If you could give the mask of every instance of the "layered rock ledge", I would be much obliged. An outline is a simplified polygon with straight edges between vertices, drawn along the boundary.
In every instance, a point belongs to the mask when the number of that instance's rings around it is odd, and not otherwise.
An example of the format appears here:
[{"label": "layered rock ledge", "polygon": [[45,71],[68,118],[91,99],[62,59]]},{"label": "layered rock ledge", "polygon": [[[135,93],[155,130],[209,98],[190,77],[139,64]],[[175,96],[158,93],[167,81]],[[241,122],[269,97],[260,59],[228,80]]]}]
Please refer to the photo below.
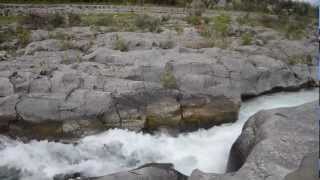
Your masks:
[{"label": "layered rock ledge", "polygon": [[[98,34],[88,27],[74,27],[64,29],[73,39],[66,50],[63,40],[53,39],[45,30],[37,30],[32,32],[32,42],[25,48],[19,50],[15,56],[7,58],[0,62],[0,126],[2,131],[17,136],[29,136],[37,138],[54,137],[76,137],[97,132],[111,128],[126,128],[131,130],[151,132],[165,130],[173,133],[194,131],[200,128],[207,128],[224,123],[233,122],[237,119],[241,98],[256,96],[267,92],[279,90],[292,90],[316,85],[316,60],[311,58],[316,48],[316,44],[307,39],[299,41],[277,40],[271,40],[264,46],[240,46],[234,49],[205,48],[199,49],[192,49],[185,47],[191,42],[196,43],[204,40],[193,28],[185,29],[184,34],[178,35],[174,32],[166,31],[162,33],[136,33],[132,32],[104,33]],[[128,47],[127,53],[112,49],[115,38],[120,36],[125,40]],[[169,37],[173,37],[175,43],[168,49],[163,49],[161,45]],[[294,63],[289,61],[288,56],[301,57]],[[54,31],[60,32],[62,28]]]}]

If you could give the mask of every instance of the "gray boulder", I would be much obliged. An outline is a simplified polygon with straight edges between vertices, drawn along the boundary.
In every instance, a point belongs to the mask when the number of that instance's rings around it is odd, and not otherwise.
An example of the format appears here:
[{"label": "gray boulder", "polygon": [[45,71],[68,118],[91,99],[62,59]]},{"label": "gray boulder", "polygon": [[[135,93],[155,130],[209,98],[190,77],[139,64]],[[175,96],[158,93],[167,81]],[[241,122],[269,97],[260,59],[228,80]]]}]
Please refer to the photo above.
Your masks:
[{"label": "gray boulder", "polygon": [[8,80],[10,79],[5,78],[1,78],[0,76],[0,97],[3,97],[11,95],[14,93],[14,89],[12,83]]},{"label": "gray boulder", "polygon": [[37,41],[41,41],[49,38],[49,32],[45,30],[35,30],[33,31],[32,31],[30,39],[31,42]]},{"label": "gray boulder", "polygon": [[[318,103],[314,102],[291,108],[283,108],[259,112],[250,118],[245,125],[240,136],[234,144],[232,148],[228,166],[230,173],[222,175],[211,176],[209,180],[261,180],[265,179],[276,180],[284,180],[286,176],[291,180],[300,176],[305,178],[309,176],[301,176],[305,173],[313,170],[314,166],[308,165],[311,158],[303,159],[317,149],[319,142],[318,138],[313,134],[319,130],[316,125],[317,114],[315,110]],[[196,176],[191,176],[190,180],[205,180],[208,175],[203,178],[192,178]],[[301,161],[302,165],[300,166]]]},{"label": "gray boulder", "polygon": [[33,42],[29,44],[28,45],[25,49],[25,54],[28,55],[32,54],[38,51],[58,51],[63,49],[63,42],[58,40],[48,39],[49,40],[37,41]]},{"label": "gray boulder", "polygon": [[17,116],[15,109],[15,107],[19,99],[19,95],[9,95],[11,96],[1,97],[0,100],[0,133],[7,131],[9,127],[9,123],[15,120],[16,120]]}]

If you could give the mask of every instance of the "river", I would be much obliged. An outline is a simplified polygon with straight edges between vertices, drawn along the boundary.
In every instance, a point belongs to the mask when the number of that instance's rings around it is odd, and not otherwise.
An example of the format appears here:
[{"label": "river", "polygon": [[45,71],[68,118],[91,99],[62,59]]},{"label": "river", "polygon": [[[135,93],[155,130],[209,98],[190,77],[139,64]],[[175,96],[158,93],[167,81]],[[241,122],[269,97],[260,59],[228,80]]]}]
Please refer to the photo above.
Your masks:
[{"label": "river", "polygon": [[89,176],[99,176],[134,168],[140,165],[151,162],[169,162],[174,164],[176,169],[188,176],[196,168],[207,172],[224,173],[225,171],[230,149],[232,145],[241,132],[243,125],[250,116],[261,110],[283,107],[288,107],[300,105],[318,99],[317,90],[306,90],[298,92],[277,93],[252,99],[243,103],[240,111],[239,118],[237,122],[214,127],[208,130],[201,130],[192,133],[179,135],[178,137],[173,137],[163,134],[153,136],[146,134],[132,132],[125,130],[116,129],[107,131],[97,135],[88,136],[80,139],[76,145],[44,141],[33,141],[24,143],[4,137],[0,137],[0,167],[5,166],[15,168],[21,170],[22,180],[52,179],[53,175],[64,173],[81,172]]}]

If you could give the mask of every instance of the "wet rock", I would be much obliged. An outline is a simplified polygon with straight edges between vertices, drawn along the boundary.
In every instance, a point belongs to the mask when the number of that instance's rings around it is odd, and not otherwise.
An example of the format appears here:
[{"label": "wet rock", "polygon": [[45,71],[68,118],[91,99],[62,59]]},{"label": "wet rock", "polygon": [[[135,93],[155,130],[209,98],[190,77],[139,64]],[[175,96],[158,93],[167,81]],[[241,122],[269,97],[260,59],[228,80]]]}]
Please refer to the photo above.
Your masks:
[{"label": "wet rock", "polygon": [[71,174],[59,174],[54,176],[53,179],[54,180],[88,180],[90,179],[83,176],[82,175],[81,173],[73,173]]},{"label": "wet rock", "polygon": [[187,177],[184,175],[175,170],[174,169],[172,164],[158,164],[152,163],[154,164],[147,164],[136,169],[129,171],[125,172],[121,172],[97,178],[97,180],[120,180],[118,179],[125,180],[138,180],[142,179],[147,180],[160,180],[164,179],[177,180],[187,180]]},{"label": "wet rock", "polygon": [[188,179],[189,180],[209,180],[213,179],[213,178],[218,176],[217,174],[211,173],[206,173],[201,171],[197,169],[195,170],[194,170]]},{"label": "wet rock", "polygon": [[0,166],[0,179],[3,180],[20,180],[20,171],[12,168],[2,166],[1,168]]},{"label": "wet rock", "polygon": [[[292,179],[293,175],[297,175],[297,177],[307,171],[313,171],[309,168],[314,166],[308,166],[310,158],[303,160],[305,156],[307,156],[314,151],[314,149],[318,147],[319,141],[313,134],[318,131],[318,127],[314,125],[317,118],[317,114],[315,110],[318,103],[314,102],[291,108],[283,108],[259,112],[250,118],[245,125],[240,136],[234,144],[232,148],[228,166],[228,170],[233,173],[230,173],[210,178],[214,180],[260,180],[268,178],[275,179],[285,179],[285,177]],[[303,165],[299,166],[302,161]],[[206,179],[205,175],[202,179]]]}]

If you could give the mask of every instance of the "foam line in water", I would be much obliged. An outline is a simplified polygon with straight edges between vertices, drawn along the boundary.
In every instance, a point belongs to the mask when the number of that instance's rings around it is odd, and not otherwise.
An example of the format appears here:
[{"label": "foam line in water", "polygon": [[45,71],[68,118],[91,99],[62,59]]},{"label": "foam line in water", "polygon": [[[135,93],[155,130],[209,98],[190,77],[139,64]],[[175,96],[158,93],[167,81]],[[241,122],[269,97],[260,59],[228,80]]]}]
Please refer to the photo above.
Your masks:
[{"label": "foam line in water", "polygon": [[91,176],[99,176],[134,168],[140,165],[151,162],[170,162],[174,164],[176,169],[188,176],[196,168],[207,172],[224,173],[231,146],[241,132],[242,126],[249,117],[260,110],[273,108],[294,106],[313,101],[317,99],[317,90],[289,93],[279,93],[256,98],[242,104],[238,122],[231,124],[226,124],[214,127],[208,130],[200,130],[196,132],[178,136],[174,138],[163,134],[155,136],[116,129],[81,139],[77,145],[59,143],[44,141],[32,141],[28,143],[24,143],[4,137],[0,137],[0,166],[7,166],[19,169],[23,172],[23,180],[51,179],[56,174],[75,172],[82,172],[86,175]]}]

